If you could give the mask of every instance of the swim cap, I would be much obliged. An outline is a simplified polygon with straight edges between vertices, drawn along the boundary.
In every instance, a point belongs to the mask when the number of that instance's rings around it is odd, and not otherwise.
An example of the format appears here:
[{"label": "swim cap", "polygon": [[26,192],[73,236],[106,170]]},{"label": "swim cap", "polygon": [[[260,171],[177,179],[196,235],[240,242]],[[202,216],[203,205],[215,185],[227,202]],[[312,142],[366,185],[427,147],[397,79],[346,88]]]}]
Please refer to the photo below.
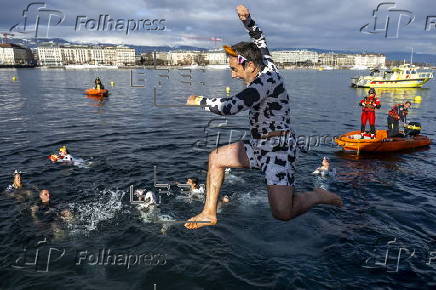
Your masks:
[{"label": "swim cap", "polygon": [[22,174],[22,172],[16,169],[13,174],[15,176],[17,174]]}]

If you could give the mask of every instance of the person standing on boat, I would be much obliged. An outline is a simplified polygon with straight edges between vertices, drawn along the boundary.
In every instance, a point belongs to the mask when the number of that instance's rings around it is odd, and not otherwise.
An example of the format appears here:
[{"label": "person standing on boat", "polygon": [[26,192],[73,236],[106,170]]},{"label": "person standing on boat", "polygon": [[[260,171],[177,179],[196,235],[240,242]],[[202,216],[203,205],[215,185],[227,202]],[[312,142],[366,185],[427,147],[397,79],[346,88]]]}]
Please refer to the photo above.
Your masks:
[{"label": "person standing on boat", "polygon": [[392,107],[390,111],[389,110],[387,119],[388,131],[388,137],[396,137],[400,135],[399,128],[399,122],[400,120],[405,123],[408,112],[408,110],[411,106],[411,101],[407,101],[403,104],[398,104]]},{"label": "person standing on boat", "polygon": [[375,125],[376,117],[375,110],[380,109],[381,105],[380,101],[376,96],[376,92],[374,88],[370,88],[368,92],[368,96],[364,97],[359,103],[360,106],[362,106],[361,121],[361,138],[364,138],[366,123],[369,122],[370,128],[371,139],[375,139],[376,130]]}]

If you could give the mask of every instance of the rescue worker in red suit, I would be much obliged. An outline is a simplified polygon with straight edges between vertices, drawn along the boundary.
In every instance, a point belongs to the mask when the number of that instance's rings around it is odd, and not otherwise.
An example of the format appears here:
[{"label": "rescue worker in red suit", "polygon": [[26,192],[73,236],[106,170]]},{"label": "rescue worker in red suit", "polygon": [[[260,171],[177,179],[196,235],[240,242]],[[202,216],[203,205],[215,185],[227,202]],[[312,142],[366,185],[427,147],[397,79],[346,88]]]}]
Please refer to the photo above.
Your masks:
[{"label": "rescue worker in red suit", "polygon": [[390,111],[389,110],[387,119],[388,131],[388,137],[400,137],[401,135],[399,131],[399,122],[400,120],[405,123],[406,121],[406,117],[408,113],[408,109],[409,109],[411,105],[411,101],[407,101],[403,104],[398,104],[392,107]]},{"label": "rescue worker in red suit", "polygon": [[381,105],[380,101],[379,100],[376,96],[376,92],[374,88],[370,88],[368,92],[369,95],[365,97],[360,101],[359,105],[362,106],[361,123],[361,137],[363,140],[364,136],[366,123],[369,122],[370,128],[371,139],[375,138],[376,131],[375,126],[376,117],[375,112],[376,109],[380,109]]}]

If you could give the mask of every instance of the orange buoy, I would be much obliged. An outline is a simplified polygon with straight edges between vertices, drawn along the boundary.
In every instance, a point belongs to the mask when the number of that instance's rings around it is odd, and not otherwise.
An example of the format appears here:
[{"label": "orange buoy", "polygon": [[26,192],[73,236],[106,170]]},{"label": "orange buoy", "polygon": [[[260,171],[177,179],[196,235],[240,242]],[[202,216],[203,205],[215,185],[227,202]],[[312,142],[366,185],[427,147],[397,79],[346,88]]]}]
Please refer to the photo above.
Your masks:
[{"label": "orange buoy", "polygon": [[360,152],[390,152],[416,148],[430,145],[432,140],[427,137],[422,135],[399,137],[387,138],[387,130],[377,130],[375,139],[360,139],[360,131],[353,131],[342,135],[335,139],[335,142],[345,150],[355,151]]}]

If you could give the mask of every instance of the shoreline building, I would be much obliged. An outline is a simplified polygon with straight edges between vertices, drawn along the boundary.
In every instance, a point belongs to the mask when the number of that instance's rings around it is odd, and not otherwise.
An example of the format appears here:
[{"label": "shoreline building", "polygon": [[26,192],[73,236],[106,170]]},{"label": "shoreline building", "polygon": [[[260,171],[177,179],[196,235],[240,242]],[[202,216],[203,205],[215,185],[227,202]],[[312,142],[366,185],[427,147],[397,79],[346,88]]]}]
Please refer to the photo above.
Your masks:
[{"label": "shoreline building", "polygon": [[28,48],[15,44],[9,43],[0,44],[0,66],[13,67],[30,67],[35,66],[35,62],[32,51]]},{"label": "shoreline building", "polygon": [[306,50],[281,50],[279,51],[272,51],[271,54],[272,57],[275,62],[282,65],[317,65],[319,61],[319,55],[317,52]]},{"label": "shoreline building", "polygon": [[369,68],[385,68],[386,66],[386,59],[385,55],[381,54],[358,54],[356,55],[355,56],[355,65],[358,66],[365,66]]},{"label": "shoreline building", "polygon": [[44,44],[37,47],[38,63],[40,66],[59,67],[66,65],[86,65],[84,64],[96,65],[131,66],[135,65],[135,50],[132,48],[121,46],[97,46],[75,45],[65,44],[67,45],[57,45],[50,43]]},{"label": "shoreline building", "polygon": [[228,59],[226,54],[223,49],[213,49],[215,50],[210,50],[206,52],[205,53],[205,59],[208,63],[210,65],[227,65],[228,63]]}]

